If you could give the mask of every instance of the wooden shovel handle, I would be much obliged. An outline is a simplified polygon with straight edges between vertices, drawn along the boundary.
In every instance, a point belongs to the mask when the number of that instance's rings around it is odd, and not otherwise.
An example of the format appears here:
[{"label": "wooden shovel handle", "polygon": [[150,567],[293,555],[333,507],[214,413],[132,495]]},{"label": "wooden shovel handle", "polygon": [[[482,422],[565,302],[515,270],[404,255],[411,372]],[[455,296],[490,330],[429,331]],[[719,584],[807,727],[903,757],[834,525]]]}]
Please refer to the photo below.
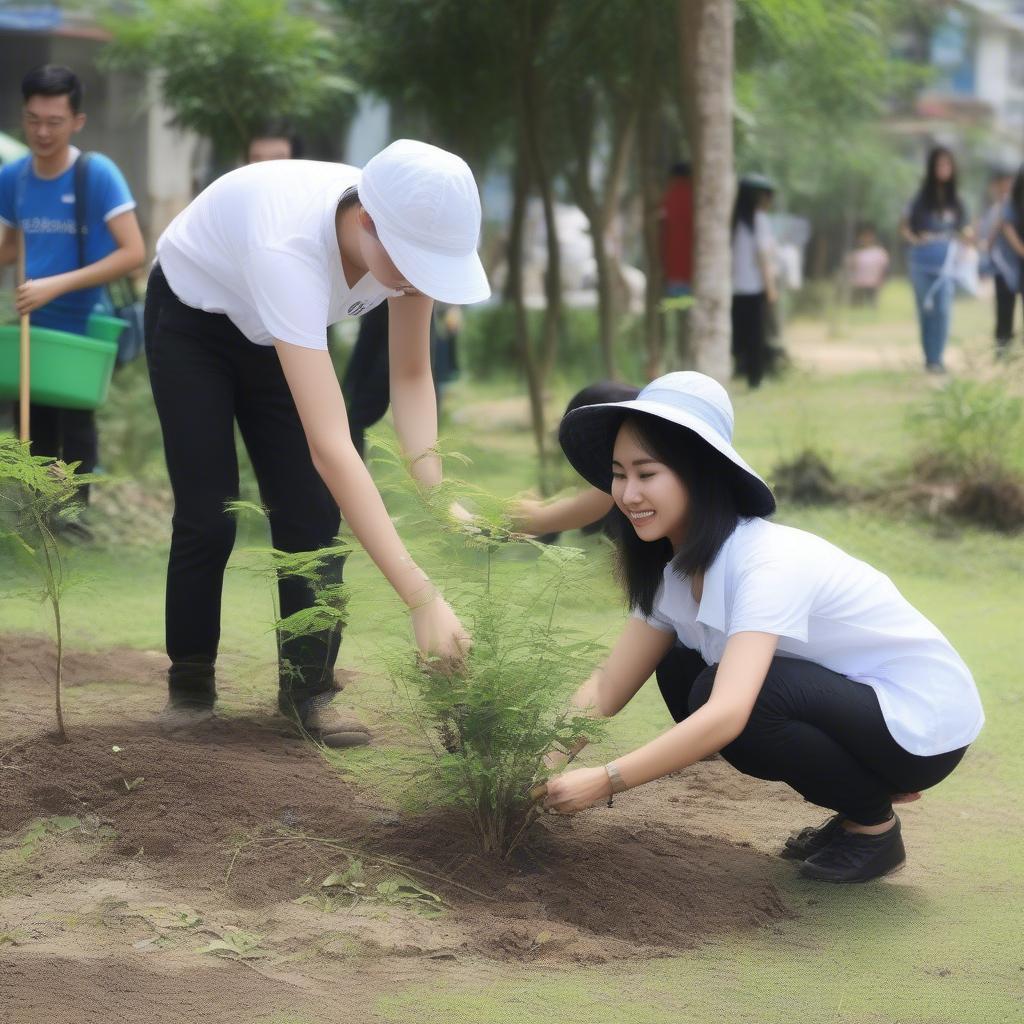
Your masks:
[{"label": "wooden shovel handle", "polygon": [[[31,379],[30,356],[30,324],[29,313],[20,315],[19,383],[19,439],[24,443],[29,441],[30,427],[30,383]],[[26,279],[24,231],[17,232],[18,253],[18,264],[17,281],[20,286]]]}]

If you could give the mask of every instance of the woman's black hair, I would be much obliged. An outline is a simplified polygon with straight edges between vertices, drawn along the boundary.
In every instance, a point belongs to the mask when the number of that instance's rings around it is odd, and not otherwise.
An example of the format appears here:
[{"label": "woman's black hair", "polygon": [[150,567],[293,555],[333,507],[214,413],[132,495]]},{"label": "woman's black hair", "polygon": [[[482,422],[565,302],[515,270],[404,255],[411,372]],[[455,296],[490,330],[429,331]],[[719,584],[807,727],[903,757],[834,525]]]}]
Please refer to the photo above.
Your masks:
[{"label": "woman's black hair", "polygon": [[[925,175],[913,204],[909,221],[910,230],[917,232],[925,230],[925,219],[930,212],[952,209],[956,211],[957,219],[957,228],[962,228],[966,218],[966,213],[962,203],[958,196],[956,177],[957,173],[955,157],[951,150],[943,146],[936,146],[930,151],[927,159]],[[939,161],[946,157],[952,165],[952,175],[946,183],[938,180],[936,170]]]},{"label": "woman's black hair", "polygon": [[570,400],[563,415],[567,415],[574,410],[585,406],[614,403],[635,400],[641,389],[633,386],[611,381],[600,381],[586,387],[577,392]]},{"label": "woman's black hair", "polygon": [[619,568],[630,606],[650,616],[666,564],[671,563],[675,572],[684,578],[706,571],[736,527],[742,514],[734,482],[739,470],[693,431],[655,416],[637,413],[625,419],[633,426],[642,447],[681,478],[688,495],[688,519],[685,539],[677,553],[666,537],[652,543],[641,540],[628,519],[617,506],[611,512],[616,531],[614,539],[619,553]]},{"label": "woman's black hair", "polygon": [[773,189],[768,181],[757,176],[761,180],[740,180],[738,187],[731,220],[731,232],[734,234],[740,222],[744,224],[753,232],[754,226],[754,219],[762,197],[773,195]]}]

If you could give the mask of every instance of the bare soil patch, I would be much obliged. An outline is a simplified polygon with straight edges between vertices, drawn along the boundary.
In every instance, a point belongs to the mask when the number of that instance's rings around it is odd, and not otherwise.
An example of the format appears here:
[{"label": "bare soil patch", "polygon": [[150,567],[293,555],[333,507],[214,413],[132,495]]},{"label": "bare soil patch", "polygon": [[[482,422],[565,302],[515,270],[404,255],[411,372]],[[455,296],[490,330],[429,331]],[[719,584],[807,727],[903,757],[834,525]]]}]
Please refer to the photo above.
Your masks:
[{"label": "bare soil patch", "polygon": [[[160,654],[127,650],[73,653],[68,659],[70,744],[53,741],[50,687],[43,675],[49,644],[41,638],[0,634],[0,967],[5,980],[0,1018],[13,1021],[137,1020],[144,1004],[150,1021],[252,1020],[256,1008],[332,1005],[331,988],[343,978],[348,1008],[405,980],[452,970],[490,975],[510,960],[557,966],[666,955],[731,931],[768,927],[789,913],[771,882],[781,868],[766,853],[788,829],[817,816],[783,787],[746,781],[722,761],[712,761],[575,819],[544,818],[528,848],[510,864],[482,859],[458,821],[443,811],[410,817],[382,804],[369,789],[346,781],[272,713],[221,716],[188,734],[164,735],[157,725],[166,662]],[[413,907],[344,901],[329,910],[294,902],[349,862],[337,849],[314,841],[328,836],[359,854],[366,864],[406,863],[409,876],[445,900],[441,916],[426,916]],[[201,954],[197,950],[240,933],[257,941],[251,956]],[[25,836],[40,821],[80,822],[79,826],[43,834],[26,855]],[[74,993],[73,1004],[55,1015],[60,993]],[[209,998],[182,1000],[181,992],[205,993]]]}]

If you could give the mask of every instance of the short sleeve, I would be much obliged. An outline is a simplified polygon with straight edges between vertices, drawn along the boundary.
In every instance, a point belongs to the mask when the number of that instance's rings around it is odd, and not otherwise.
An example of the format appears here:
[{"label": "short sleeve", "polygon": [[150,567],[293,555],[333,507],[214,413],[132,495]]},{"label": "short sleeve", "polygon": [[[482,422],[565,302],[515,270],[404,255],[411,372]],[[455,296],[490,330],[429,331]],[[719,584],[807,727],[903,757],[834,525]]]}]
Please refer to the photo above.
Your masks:
[{"label": "short sleeve", "polygon": [[770,252],[773,248],[774,242],[770,224],[766,215],[763,211],[759,211],[755,214],[754,221],[754,228],[755,244],[756,250],[760,253]]},{"label": "short sleeve", "polygon": [[326,350],[330,286],[324,269],[311,265],[296,255],[278,250],[265,248],[251,253],[242,266],[255,312],[266,331],[275,339],[307,348]]},{"label": "short sleeve", "polygon": [[727,615],[727,635],[750,631],[782,636],[805,643],[808,637],[808,625],[818,586],[809,572],[791,560],[765,559],[747,567],[736,581]]},{"label": "short sleeve", "polygon": [[89,158],[88,178],[89,182],[89,208],[98,211],[104,222],[129,210],[135,210],[135,201],[120,169],[110,158],[98,153]]},{"label": "short sleeve", "polygon": [[676,626],[658,611],[656,605],[650,616],[644,614],[639,608],[635,607],[631,610],[631,617],[640,620],[658,631],[675,635],[677,634]]},{"label": "short sleeve", "polygon": [[91,155],[88,167],[89,197],[89,208],[98,210],[104,222],[136,207],[136,203],[122,173],[115,163],[101,154]]},{"label": "short sleeve", "polygon": [[16,164],[9,164],[0,169],[0,220],[6,227],[13,227],[17,225],[16,200]]}]

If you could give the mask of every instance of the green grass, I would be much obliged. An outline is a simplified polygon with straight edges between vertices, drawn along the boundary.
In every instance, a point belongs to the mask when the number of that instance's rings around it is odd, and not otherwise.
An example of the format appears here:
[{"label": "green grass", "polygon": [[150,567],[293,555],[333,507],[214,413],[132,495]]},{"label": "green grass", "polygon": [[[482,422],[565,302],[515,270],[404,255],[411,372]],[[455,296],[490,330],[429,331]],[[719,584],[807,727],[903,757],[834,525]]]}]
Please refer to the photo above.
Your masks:
[{"label": "green grass", "polygon": [[[1019,798],[1024,782],[1020,743],[1024,720],[1021,686],[1024,547],[1020,539],[968,529],[940,532],[929,523],[857,508],[781,509],[780,520],[821,534],[889,574],[906,595],[947,634],[976,674],[989,723],[962,766],[927,798],[928,821],[936,826],[927,843],[928,881],[914,886],[881,884],[851,888],[805,887],[781,861],[771,878],[797,916],[765,930],[730,935],[670,958],[578,968],[478,964],[461,979],[456,965],[446,966],[441,984],[397,986],[377,1000],[376,1017],[392,1021],[559,1024],[657,1024],[680,1021],[764,1024],[843,1022],[847,1024],[990,1024],[1024,1017],[1024,973],[1018,953],[1024,855]],[[842,478],[865,485],[884,479],[911,459],[906,411],[926,395],[929,382],[910,370],[829,376],[798,372],[753,394],[736,388],[738,448],[763,472],[808,444],[829,453]],[[161,647],[164,553],[87,550],[75,555],[79,570],[92,582],[68,593],[65,618],[71,642],[86,646]],[[222,648],[228,710],[271,701],[275,679],[267,584],[232,570],[226,583]],[[364,555],[357,551],[346,570],[355,591],[341,661],[368,672],[354,692],[370,706],[385,706],[393,699],[380,654],[409,632],[405,614]],[[493,430],[459,421],[463,411],[515,395],[512,384],[460,385],[450,395],[452,445],[475,459],[466,477],[499,493],[512,494],[534,482],[528,427]],[[583,545],[593,554],[594,584],[562,607],[565,622],[610,642],[622,623],[623,611],[602,544],[591,539]],[[650,684],[614,723],[604,748],[611,753],[632,748],[668,725],[656,688]],[[915,332],[906,322],[907,294],[894,286],[879,313],[857,312],[846,320],[841,341],[849,345],[893,321],[893,343],[914,356]],[[339,756],[338,764],[398,799],[398,787],[384,784],[406,752],[382,744]],[[44,608],[12,593],[11,571],[0,564],[4,630],[48,629]],[[957,308],[957,323],[965,338],[983,338],[987,311],[977,304]],[[443,577],[443,564],[424,551],[424,562]],[[498,572],[523,571],[517,555]]]}]

